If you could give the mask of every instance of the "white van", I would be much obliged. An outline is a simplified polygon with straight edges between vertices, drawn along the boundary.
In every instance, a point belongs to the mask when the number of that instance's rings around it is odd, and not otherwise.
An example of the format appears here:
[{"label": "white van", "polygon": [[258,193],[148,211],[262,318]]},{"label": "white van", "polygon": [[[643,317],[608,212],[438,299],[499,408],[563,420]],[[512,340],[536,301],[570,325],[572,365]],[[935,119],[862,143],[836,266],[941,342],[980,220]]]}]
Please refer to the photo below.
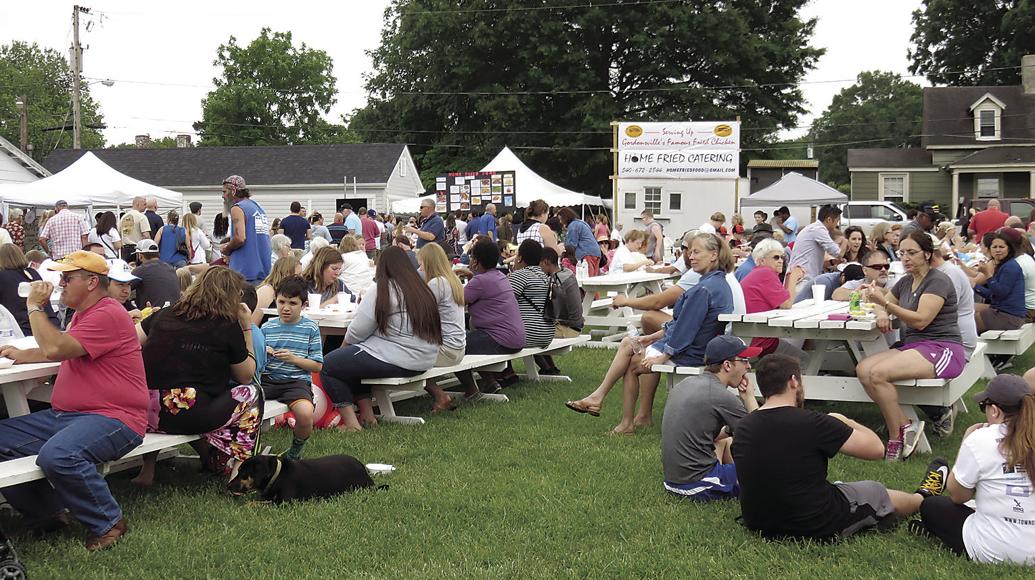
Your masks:
[{"label": "white van", "polygon": [[904,223],[908,220],[906,210],[892,202],[880,201],[851,201],[846,204],[839,205],[842,210],[841,223],[842,232],[846,227],[853,226],[861,227],[865,234],[869,236],[872,229],[876,224],[882,221]]}]

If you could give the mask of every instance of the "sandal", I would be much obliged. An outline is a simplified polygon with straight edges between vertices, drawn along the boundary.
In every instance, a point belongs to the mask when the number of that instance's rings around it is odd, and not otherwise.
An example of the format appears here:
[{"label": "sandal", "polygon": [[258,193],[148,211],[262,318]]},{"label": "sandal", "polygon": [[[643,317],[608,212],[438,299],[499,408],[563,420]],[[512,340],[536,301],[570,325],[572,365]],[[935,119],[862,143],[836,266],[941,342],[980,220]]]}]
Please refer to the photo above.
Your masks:
[{"label": "sandal", "polygon": [[567,401],[565,404],[566,407],[578,413],[583,413],[588,414],[594,417],[600,417],[601,406],[593,407],[585,404],[580,400],[578,401]]}]

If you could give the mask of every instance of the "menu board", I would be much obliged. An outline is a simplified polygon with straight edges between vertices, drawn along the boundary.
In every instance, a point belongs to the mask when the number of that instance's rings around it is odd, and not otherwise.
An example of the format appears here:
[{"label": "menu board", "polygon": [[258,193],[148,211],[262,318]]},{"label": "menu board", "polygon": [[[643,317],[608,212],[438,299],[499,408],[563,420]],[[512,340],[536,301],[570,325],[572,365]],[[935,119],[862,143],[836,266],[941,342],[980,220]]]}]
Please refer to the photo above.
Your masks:
[{"label": "menu board", "polygon": [[515,182],[515,171],[502,171],[500,172],[462,172],[450,173],[436,178],[436,212],[441,213],[460,211],[466,212],[476,208],[482,209],[490,203],[496,206],[498,216],[516,209]]}]

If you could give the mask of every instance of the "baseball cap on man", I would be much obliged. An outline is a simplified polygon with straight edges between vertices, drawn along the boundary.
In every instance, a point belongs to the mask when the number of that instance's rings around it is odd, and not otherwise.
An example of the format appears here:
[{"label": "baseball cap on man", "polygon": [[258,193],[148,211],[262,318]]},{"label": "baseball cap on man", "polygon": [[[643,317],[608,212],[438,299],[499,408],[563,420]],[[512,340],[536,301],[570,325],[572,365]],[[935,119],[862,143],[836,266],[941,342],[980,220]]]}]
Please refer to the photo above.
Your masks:
[{"label": "baseball cap on man", "polygon": [[159,249],[157,243],[150,239],[143,239],[137,242],[136,249],[136,253],[141,254],[145,253],[147,254],[154,253],[158,253]]},{"label": "baseball cap on man", "polygon": [[933,218],[940,213],[940,208],[937,204],[930,202],[922,202],[917,209],[918,213],[923,213],[927,214]]},{"label": "baseball cap on man", "polygon": [[729,335],[719,335],[709,341],[707,345],[704,359],[704,363],[708,365],[717,364],[736,357],[751,358],[757,357],[763,350],[759,347],[749,347],[741,338]]},{"label": "baseball cap on man", "polygon": [[1033,395],[1027,383],[1021,376],[1009,374],[1001,374],[992,379],[987,385],[985,390],[974,395],[973,400],[978,403],[990,402],[1002,408],[1011,409],[1019,407],[1023,401],[1023,397]]},{"label": "baseball cap on man", "polygon": [[63,272],[68,272],[78,270],[83,270],[100,275],[108,276],[109,268],[107,261],[97,253],[79,250],[66,255],[62,260],[53,263],[48,266],[48,270]]},{"label": "baseball cap on man", "polygon": [[377,215],[377,213],[375,209],[368,209],[367,213],[368,217],[376,217]]}]

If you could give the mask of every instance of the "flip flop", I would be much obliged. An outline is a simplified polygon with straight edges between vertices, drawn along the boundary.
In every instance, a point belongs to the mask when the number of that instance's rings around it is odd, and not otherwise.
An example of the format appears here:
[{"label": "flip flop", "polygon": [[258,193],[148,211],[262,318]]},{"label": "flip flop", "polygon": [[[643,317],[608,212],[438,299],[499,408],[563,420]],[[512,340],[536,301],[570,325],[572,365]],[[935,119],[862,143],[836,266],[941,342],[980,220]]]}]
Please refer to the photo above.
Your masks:
[{"label": "flip flop", "polygon": [[565,404],[566,407],[578,413],[584,413],[594,417],[600,417],[600,407],[595,408],[595,409],[578,401],[567,401]]}]

